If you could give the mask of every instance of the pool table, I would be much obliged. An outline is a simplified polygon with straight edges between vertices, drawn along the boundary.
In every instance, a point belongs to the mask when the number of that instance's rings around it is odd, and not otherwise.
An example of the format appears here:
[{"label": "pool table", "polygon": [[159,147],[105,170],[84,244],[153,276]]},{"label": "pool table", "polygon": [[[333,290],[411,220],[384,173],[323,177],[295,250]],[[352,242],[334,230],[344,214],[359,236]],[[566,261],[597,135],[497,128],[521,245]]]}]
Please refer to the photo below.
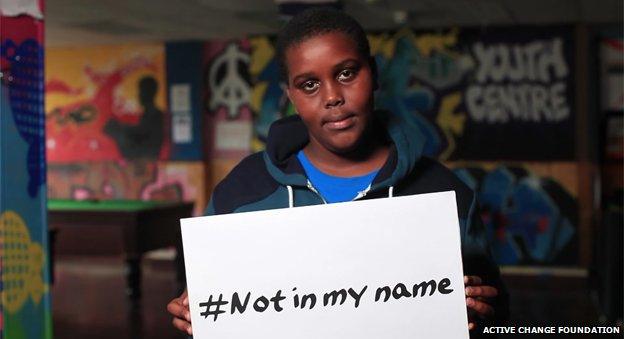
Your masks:
[{"label": "pool table", "polygon": [[159,248],[175,246],[180,254],[177,259],[178,279],[183,280],[184,276],[181,252],[181,243],[179,219],[192,216],[193,202],[166,202],[123,200],[81,201],[71,200],[49,199],[48,204],[48,221],[50,229],[55,235],[52,253],[59,255],[122,255],[126,264],[127,293],[134,300],[140,298],[141,264],[142,253]]}]

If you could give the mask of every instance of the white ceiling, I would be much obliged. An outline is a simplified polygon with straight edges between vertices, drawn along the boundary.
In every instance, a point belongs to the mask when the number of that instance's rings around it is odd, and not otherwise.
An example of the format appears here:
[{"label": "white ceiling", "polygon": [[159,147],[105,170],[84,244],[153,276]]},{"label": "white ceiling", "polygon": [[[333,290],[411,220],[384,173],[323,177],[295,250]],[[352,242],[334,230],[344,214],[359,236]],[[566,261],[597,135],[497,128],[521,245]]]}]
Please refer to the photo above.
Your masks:
[{"label": "white ceiling", "polygon": [[[126,43],[137,41],[203,40],[217,38],[228,38],[277,32],[279,25],[277,4],[272,0],[46,0],[46,43],[51,46]],[[385,0],[344,0],[345,10],[356,18],[369,30],[395,29],[400,26],[394,18],[402,12],[406,18],[405,24],[415,28],[427,28],[457,26],[472,26],[565,23],[622,23],[624,0]]]}]

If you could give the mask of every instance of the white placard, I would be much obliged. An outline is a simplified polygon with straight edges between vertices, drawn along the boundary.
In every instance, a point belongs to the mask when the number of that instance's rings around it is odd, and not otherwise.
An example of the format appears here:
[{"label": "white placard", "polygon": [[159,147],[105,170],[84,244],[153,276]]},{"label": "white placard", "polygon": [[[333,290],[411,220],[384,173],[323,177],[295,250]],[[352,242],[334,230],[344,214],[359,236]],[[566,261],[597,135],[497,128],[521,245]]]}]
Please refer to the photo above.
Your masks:
[{"label": "white placard", "polygon": [[410,338],[468,338],[467,318],[461,259],[459,226],[454,191],[420,195],[244,213],[182,219],[182,233],[193,331],[195,339],[253,338],[300,339],[391,338],[395,339]]}]

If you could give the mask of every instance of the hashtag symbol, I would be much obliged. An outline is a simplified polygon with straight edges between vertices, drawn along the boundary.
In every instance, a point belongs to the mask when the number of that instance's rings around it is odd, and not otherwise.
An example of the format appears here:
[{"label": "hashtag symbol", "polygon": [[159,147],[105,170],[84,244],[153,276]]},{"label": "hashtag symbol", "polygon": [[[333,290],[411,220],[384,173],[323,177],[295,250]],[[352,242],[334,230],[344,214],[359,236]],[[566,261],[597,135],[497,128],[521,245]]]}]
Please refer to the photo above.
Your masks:
[{"label": "hashtag symbol", "polygon": [[199,306],[202,307],[206,307],[206,311],[199,314],[205,318],[212,315],[213,316],[215,323],[219,314],[225,313],[225,311],[221,310],[221,306],[228,304],[228,301],[223,301],[223,294],[220,294],[217,301],[213,301],[213,297],[211,294],[207,302],[200,303]]}]

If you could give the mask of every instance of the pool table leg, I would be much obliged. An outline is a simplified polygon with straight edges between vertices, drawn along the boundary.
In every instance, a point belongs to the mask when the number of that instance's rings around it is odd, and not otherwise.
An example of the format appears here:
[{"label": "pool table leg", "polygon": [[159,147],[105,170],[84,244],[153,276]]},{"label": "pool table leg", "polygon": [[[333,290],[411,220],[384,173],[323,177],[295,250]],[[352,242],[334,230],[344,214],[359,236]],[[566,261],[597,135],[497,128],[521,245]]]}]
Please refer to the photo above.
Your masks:
[{"label": "pool table leg", "polygon": [[130,299],[134,300],[138,300],[141,296],[141,274],[140,257],[131,257],[126,259],[126,282],[127,284],[126,289],[126,293]]}]

